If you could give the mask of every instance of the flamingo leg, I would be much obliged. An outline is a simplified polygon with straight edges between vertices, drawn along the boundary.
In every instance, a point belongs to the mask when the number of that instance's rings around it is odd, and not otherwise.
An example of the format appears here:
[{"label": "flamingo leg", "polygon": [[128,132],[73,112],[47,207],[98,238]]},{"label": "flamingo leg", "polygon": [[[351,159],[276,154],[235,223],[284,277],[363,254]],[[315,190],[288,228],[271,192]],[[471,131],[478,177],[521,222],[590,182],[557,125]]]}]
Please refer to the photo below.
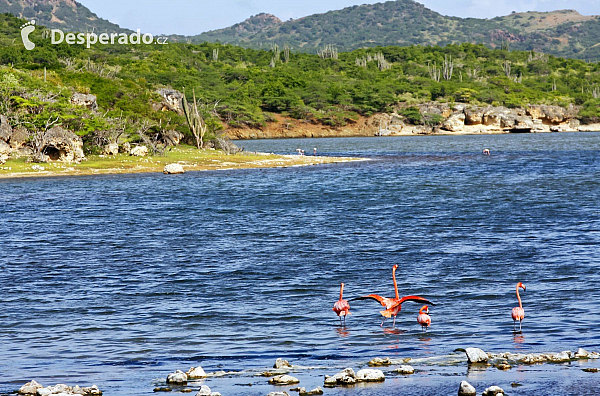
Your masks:
[{"label": "flamingo leg", "polygon": [[520,321],[519,331],[522,331],[522,321]]},{"label": "flamingo leg", "polygon": [[396,315],[395,317],[394,315],[393,324],[393,328],[395,328]]},{"label": "flamingo leg", "polygon": [[381,327],[383,327],[386,317],[385,319],[385,316],[380,326]]}]

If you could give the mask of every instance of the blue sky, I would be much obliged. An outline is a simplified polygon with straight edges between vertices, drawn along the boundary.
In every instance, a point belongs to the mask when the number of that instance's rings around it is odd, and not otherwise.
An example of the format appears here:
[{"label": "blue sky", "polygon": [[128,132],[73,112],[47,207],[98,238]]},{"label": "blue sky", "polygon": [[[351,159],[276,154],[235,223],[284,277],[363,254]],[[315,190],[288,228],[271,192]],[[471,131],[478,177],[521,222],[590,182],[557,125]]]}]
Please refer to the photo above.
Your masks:
[{"label": "blue sky", "polygon": [[[166,2],[162,0],[78,0],[100,16],[127,28],[136,29],[156,34],[161,33],[172,33],[192,35],[206,31],[230,26],[260,12],[267,12],[275,15],[284,20],[295,18],[361,4],[378,2],[366,0],[301,0],[295,1],[279,0],[171,0]],[[514,11],[550,11],[560,9],[575,9],[585,15],[600,15],[600,0],[421,0],[420,2],[431,9],[445,15],[468,17],[490,18],[501,15],[506,15]]]}]

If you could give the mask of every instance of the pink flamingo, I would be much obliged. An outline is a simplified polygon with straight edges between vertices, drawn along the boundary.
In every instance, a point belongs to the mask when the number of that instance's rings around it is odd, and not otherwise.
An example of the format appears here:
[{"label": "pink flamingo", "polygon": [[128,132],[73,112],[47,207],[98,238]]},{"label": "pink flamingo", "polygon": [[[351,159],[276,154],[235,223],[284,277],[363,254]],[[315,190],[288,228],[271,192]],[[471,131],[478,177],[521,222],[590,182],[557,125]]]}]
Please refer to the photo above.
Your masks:
[{"label": "pink flamingo", "polygon": [[419,296],[408,296],[400,298],[399,296],[396,278],[395,274],[398,267],[398,265],[394,265],[392,273],[395,292],[395,298],[388,298],[373,294],[357,298],[358,300],[371,299],[378,301],[381,305],[385,307],[386,309],[380,312],[384,318],[381,325],[382,328],[386,318],[394,317],[393,327],[395,327],[396,316],[401,310],[401,306],[405,301],[424,302],[428,304],[436,305],[424,298]]},{"label": "pink flamingo", "polygon": [[516,285],[516,291],[517,297],[519,304],[519,306],[512,309],[512,316],[514,328],[515,332],[516,330],[516,321],[518,320],[520,323],[519,331],[521,331],[522,323],[523,319],[524,321],[525,313],[522,304],[522,302],[519,293],[519,288],[521,288],[525,291],[526,291],[526,287],[520,282]]},{"label": "pink flamingo", "polygon": [[[335,303],[333,307],[333,311],[337,314],[340,319],[340,324],[344,326],[345,326],[346,315],[351,315],[349,311],[350,307],[348,301],[343,299],[343,291],[345,284],[341,283],[339,300]],[[343,325],[342,322],[342,317],[343,319]]]},{"label": "pink flamingo", "polygon": [[431,317],[427,314],[429,314],[428,306],[426,305],[420,309],[419,314],[417,318],[418,323],[422,326],[422,330],[426,332],[428,327],[431,326]]}]

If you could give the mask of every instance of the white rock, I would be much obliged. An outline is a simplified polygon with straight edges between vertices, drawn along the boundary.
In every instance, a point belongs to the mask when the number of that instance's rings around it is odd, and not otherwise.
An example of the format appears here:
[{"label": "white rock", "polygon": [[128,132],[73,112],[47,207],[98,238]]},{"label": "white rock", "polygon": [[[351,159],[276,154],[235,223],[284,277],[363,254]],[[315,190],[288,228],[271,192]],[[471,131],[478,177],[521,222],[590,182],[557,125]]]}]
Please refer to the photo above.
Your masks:
[{"label": "white rock", "polygon": [[356,378],[356,375],[353,369],[351,368],[347,368],[342,371],[338,373],[333,376],[336,380],[340,380],[346,377]]},{"label": "white rock", "polygon": [[296,384],[300,382],[299,379],[289,375],[277,375],[269,380],[270,385],[271,384],[278,385],[287,385]]},{"label": "white rock", "polygon": [[503,389],[497,386],[492,386],[484,390],[482,395],[485,396],[501,396],[505,393]]},{"label": "white rock", "polygon": [[288,361],[281,358],[277,358],[275,364],[274,362],[273,368],[277,369],[284,368],[291,368],[292,366]]},{"label": "white rock", "polygon": [[266,396],[290,396],[287,392],[283,391],[279,391],[275,392],[271,392]]},{"label": "white rock", "polygon": [[590,353],[584,349],[580,347],[575,355],[576,358],[586,358],[590,356]]},{"label": "white rock", "polygon": [[221,393],[219,392],[211,392],[210,396],[221,396]]},{"label": "white rock", "polygon": [[119,147],[117,143],[110,143],[104,147],[103,154],[108,155],[115,156],[117,155],[119,151]]},{"label": "white rock", "polygon": [[142,145],[143,146],[137,146],[131,149],[130,154],[131,155],[133,156],[144,157],[148,155],[148,149],[147,147]]},{"label": "white rock", "polygon": [[363,382],[380,382],[385,380],[385,375],[381,370],[373,369],[362,369],[356,373],[356,380]]},{"label": "white rock", "polygon": [[48,388],[47,389],[51,391],[51,394],[70,393],[71,393],[72,389],[72,388],[65,384],[56,384],[58,385],[46,387]]},{"label": "white rock", "polygon": [[476,348],[467,348],[466,351],[465,350],[468,360],[469,363],[486,363],[489,357],[488,356],[482,349]]},{"label": "white rock", "polygon": [[321,387],[317,387],[309,392],[308,393],[309,396],[318,395],[323,395],[324,392],[322,388]]},{"label": "white rock", "polygon": [[46,388],[41,388],[37,390],[36,395],[39,396],[47,396],[51,394],[52,393],[50,389]]},{"label": "white rock", "polygon": [[407,375],[414,374],[415,371],[413,367],[409,365],[403,365],[398,368],[394,371],[400,374]]},{"label": "white rock", "polygon": [[206,385],[202,385],[196,396],[210,396],[211,394],[212,393],[210,388]]},{"label": "white rock", "polygon": [[28,395],[35,395],[37,390],[44,387],[42,385],[38,383],[34,380],[32,380],[21,387],[18,392],[19,394]]},{"label": "white rock", "polygon": [[458,393],[458,396],[476,396],[477,393],[475,387],[474,387],[466,381],[461,381],[460,386]]},{"label": "white rock", "polygon": [[186,172],[181,164],[173,163],[169,164],[164,167],[163,172],[165,174],[183,174]]},{"label": "white rock", "polygon": [[188,379],[198,379],[205,378],[208,376],[207,375],[201,366],[197,366],[199,367],[192,367],[186,372]]},{"label": "white rock", "polygon": [[178,370],[174,372],[169,374],[167,378],[167,384],[170,384],[183,385],[187,384],[188,379],[187,374],[180,370]]}]

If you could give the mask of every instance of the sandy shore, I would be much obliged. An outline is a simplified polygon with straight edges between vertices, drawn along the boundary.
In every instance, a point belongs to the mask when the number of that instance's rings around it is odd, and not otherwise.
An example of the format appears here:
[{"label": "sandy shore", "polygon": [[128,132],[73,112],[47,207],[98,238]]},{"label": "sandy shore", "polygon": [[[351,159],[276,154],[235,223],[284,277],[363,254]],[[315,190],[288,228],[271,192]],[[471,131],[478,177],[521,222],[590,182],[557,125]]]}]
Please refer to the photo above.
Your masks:
[{"label": "sandy shore", "polygon": [[358,161],[365,160],[361,158],[287,155],[279,155],[264,153],[244,153],[232,155],[227,155],[220,151],[210,150],[199,150],[189,147],[177,147],[164,156],[134,157],[123,154],[116,156],[89,156],[87,160],[78,164],[57,162],[40,164],[28,163],[25,158],[12,159],[0,166],[0,179],[35,177],[52,177],[118,174],[151,173],[157,172],[162,173],[165,165],[175,163],[181,164],[185,171],[208,171],[238,169],[295,167]]}]

